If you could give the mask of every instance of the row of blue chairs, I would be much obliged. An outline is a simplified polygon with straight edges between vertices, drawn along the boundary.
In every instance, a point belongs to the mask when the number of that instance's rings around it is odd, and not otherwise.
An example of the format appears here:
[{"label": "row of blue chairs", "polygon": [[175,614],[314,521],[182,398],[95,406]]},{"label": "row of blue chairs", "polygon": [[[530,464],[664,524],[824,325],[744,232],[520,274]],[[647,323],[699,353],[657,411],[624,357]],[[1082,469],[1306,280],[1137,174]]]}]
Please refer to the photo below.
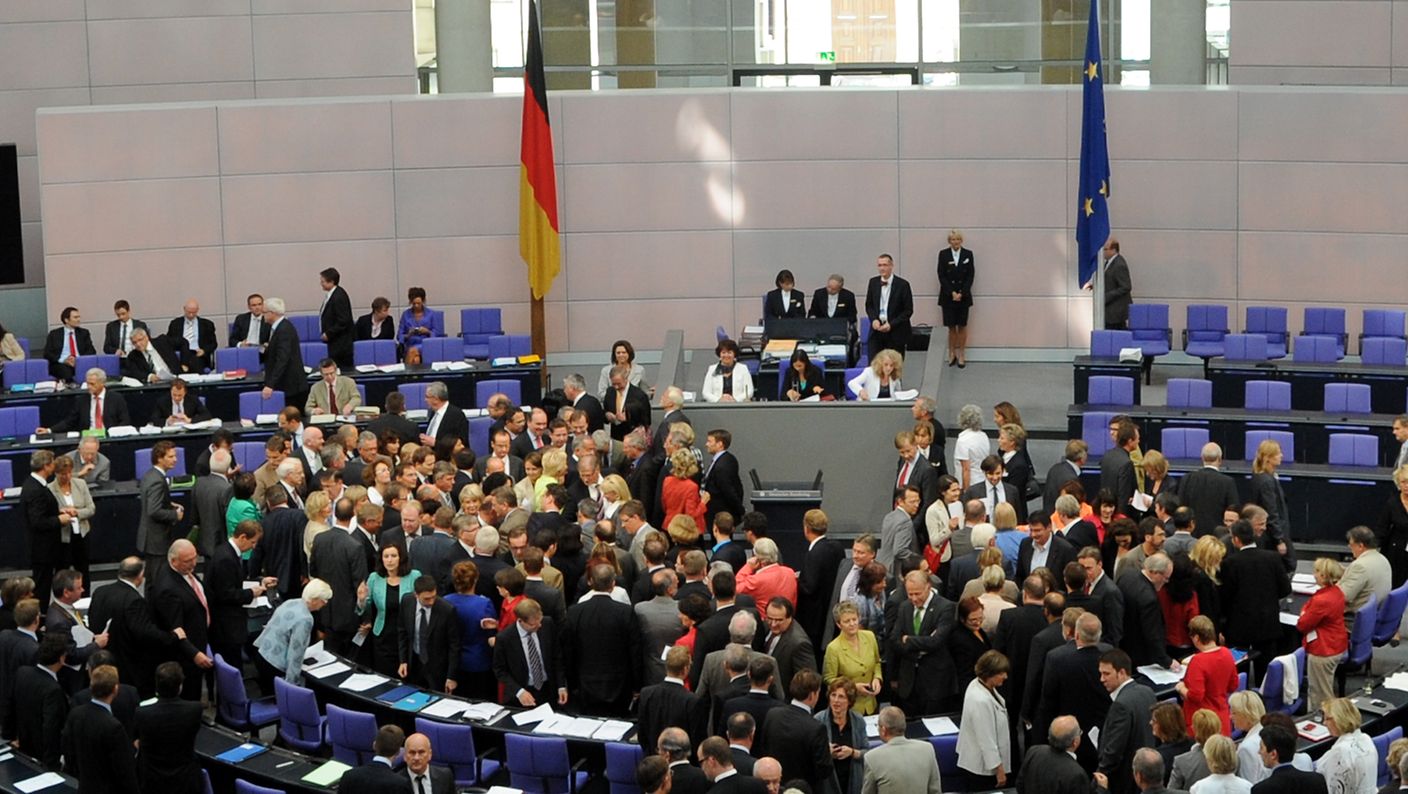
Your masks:
[{"label": "row of blue chairs", "polygon": [[[1227,355],[1228,336],[1256,336],[1265,338],[1266,359],[1284,358],[1289,352],[1288,308],[1273,306],[1248,306],[1242,335],[1231,334],[1228,306],[1215,304],[1193,304],[1186,307],[1186,321],[1182,336],[1183,348],[1188,354],[1206,359]],[[1334,307],[1305,307],[1301,331],[1293,347],[1298,351],[1303,344],[1312,348],[1303,359],[1298,352],[1296,360],[1321,361],[1332,355],[1323,346],[1328,342],[1334,352],[1331,361],[1343,358],[1347,349],[1346,309]],[[1134,344],[1142,349],[1144,356],[1155,357],[1167,354],[1173,346],[1168,304],[1134,304],[1130,306],[1129,328]],[[1405,331],[1405,310],[1365,309],[1362,318],[1362,330],[1359,336],[1361,355],[1383,355],[1399,350],[1397,364],[1404,364],[1403,344],[1385,346],[1382,340],[1408,341]]]},{"label": "row of blue chairs", "polygon": [[[1330,433],[1327,465],[1371,468],[1379,466],[1379,438],[1373,435],[1352,433]],[[1201,449],[1210,441],[1210,431],[1206,428],[1180,428],[1162,428],[1157,449],[1170,461],[1194,461],[1200,459]],[[1087,444],[1092,459],[1102,455],[1112,446],[1108,431],[1109,422],[1117,413],[1095,411],[1082,413],[1082,438]],[[1279,444],[1286,461],[1295,461],[1294,434],[1288,431],[1256,429],[1245,431],[1244,461],[1255,460],[1257,448],[1263,440],[1274,440]]]},{"label": "row of blue chairs", "polygon": [[[465,351],[464,356],[481,359],[493,357],[492,348],[494,337],[505,335],[502,326],[502,312],[500,308],[468,308],[460,310],[461,332],[458,337]],[[293,326],[302,342],[312,342],[321,340],[320,319],[318,315],[288,315],[285,319]],[[229,327],[233,334],[233,322]]]},{"label": "row of blue chairs", "polygon": [[[1360,383],[1326,383],[1323,392],[1323,412],[1341,414],[1371,414],[1371,386]],[[1243,407],[1249,410],[1291,411],[1291,384],[1286,381],[1262,380],[1245,381]],[[1124,376],[1092,376],[1088,382],[1087,404],[1107,406],[1134,406],[1134,378]],[[1192,378],[1173,378],[1168,381],[1166,403],[1169,408],[1202,409],[1212,407],[1212,382],[1206,379]]]},{"label": "row of blue chairs", "polygon": [[[1197,347],[1191,341],[1184,351],[1207,360],[1218,356],[1229,361],[1268,361],[1286,356],[1284,343],[1278,345],[1271,336],[1259,333],[1223,334],[1214,341]],[[1135,332],[1127,330],[1096,330],[1091,333],[1091,357],[1098,359],[1116,359],[1123,348],[1139,348],[1146,357],[1155,357],[1168,353],[1166,346],[1161,352],[1151,352],[1151,347],[1140,341]],[[1344,358],[1344,347],[1332,337],[1324,335],[1300,335],[1293,349],[1292,361],[1299,363],[1336,363]],[[1408,341],[1394,338],[1366,338],[1361,344],[1361,363],[1375,366],[1404,366],[1408,361]]]}]

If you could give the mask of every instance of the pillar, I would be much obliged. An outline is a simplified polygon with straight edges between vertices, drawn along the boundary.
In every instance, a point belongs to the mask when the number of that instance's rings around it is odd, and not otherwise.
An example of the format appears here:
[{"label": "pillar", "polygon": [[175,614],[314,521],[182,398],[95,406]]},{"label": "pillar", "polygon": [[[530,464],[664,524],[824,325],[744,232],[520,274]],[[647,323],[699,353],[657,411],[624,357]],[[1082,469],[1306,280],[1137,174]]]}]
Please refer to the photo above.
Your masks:
[{"label": "pillar", "polygon": [[1206,0],[1157,0],[1151,3],[1150,84],[1203,85],[1206,81],[1206,53],[1207,47],[1205,26]]},{"label": "pillar", "polygon": [[436,0],[435,9],[436,49],[439,93],[493,92],[492,49],[490,26],[490,0]]}]

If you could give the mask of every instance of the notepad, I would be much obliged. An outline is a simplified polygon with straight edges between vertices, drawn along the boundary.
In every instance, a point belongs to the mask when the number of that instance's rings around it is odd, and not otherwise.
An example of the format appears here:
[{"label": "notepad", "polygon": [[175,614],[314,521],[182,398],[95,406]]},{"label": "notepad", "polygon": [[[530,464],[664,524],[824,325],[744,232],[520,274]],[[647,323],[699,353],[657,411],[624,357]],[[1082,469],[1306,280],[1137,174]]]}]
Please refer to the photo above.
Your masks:
[{"label": "notepad", "polygon": [[337,783],[346,772],[350,771],[351,767],[344,763],[333,760],[329,760],[311,772],[304,776],[301,781],[324,787],[330,787]]},{"label": "notepad", "polygon": [[386,703],[394,703],[415,693],[419,690],[416,687],[408,685],[400,685],[376,696],[376,700]]},{"label": "notepad", "polygon": [[530,723],[539,722],[553,715],[554,713],[550,705],[545,703],[527,711],[515,714],[512,718],[515,725],[522,726]]},{"label": "notepad", "polygon": [[439,696],[428,692],[415,692],[396,701],[391,705],[395,709],[414,713],[419,712],[427,706],[435,701],[439,700]]},{"label": "notepad", "polygon": [[607,719],[603,721],[600,727],[592,734],[592,738],[603,741],[618,741],[624,737],[633,727],[632,723],[616,720]]},{"label": "notepad", "polygon": [[931,736],[940,736],[957,734],[960,731],[958,726],[949,716],[940,716],[938,717],[927,717],[922,720],[925,727],[929,732]]},{"label": "notepad", "polygon": [[1164,686],[1177,683],[1183,679],[1185,667],[1175,671],[1153,664],[1138,666],[1137,671],[1142,674],[1157,686]]},{"label": "notepad", "polygon": [[354,674],[345,679],[338,687],[342,689],[353,692],[363,692],[372,688],[388,680],[378,674]]},{"label": "notepad", "polygon": [[463,701],[441,698],[424,707],[420,712],[426,716],[453,720],[461,716],[472,705]]},{"label": "notepad", "polygon": [[27,794],[65,783],[64,778],[59,774],[52,772],[47,772],[15,783],[14,787],[25,794]]},{"label": "notepad", "polygon": [[350,671],[352,668],[344,662],[338,661],[332,662],[305,669],[305,673],[314,678],[321,679],[343,672]]},{"label": "notepad", "polygon": [[244,743],[216,755],[217,759],[226,763],[237,764],[267,751],[267,746],[254,743]]}]

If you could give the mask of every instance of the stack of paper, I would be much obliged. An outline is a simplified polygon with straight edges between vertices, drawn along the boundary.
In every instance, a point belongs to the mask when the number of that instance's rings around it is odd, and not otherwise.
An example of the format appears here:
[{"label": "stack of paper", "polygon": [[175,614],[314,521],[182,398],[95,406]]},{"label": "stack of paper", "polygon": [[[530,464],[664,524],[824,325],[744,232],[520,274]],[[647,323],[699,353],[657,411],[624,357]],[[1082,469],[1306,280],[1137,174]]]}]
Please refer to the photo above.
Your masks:
[{"label": "stack of paper", "polygon": [[[108,438],[120,438],[137,436],[139,433],[139,429],[131,425],[125,425],[108,428]],[[159,432],[158,428],[152,432]]]},{"label": "stack of paper", "polygon": [[343,662],[336,660],[330,663],[324,664],[309,668],[305,668],[305,672],[314,678],[321,679],[344,672],[348,672],[352,669],[349,665]]},{"label": "stack of paper", "polygon": [[405,371],[405,365],[402,363],[393,363],[391,364],[381,365],[376,368],[379,372],[386,373],[399,373]]},{"label": "stack of paper", "polygon": [[925,727],[929,732],[931,736],[936,736],[953,735],[959,733],[959,727],[949,716],[940,716],[938,717],[927,717],[922,720]]},{"label": "stack of paper", "polygon": [[333,787],[351,767],[344,763],[334,760],[329,760],[303,777],[301,781],[327,788]]},{"label": "stack of paper", "polygon": [[1293,593],[1304,595],[1312,595],[1320,589],[1319,585],[1316,583],[1313,575],[1304,573],[1298,573],[1292,576],[1291,583]]},{"label": "stack of paper", "polygon": [[360,373],[369,373],[377,371],[377,366],[373,364],[361,364],[354,367],[355,370]]},{"label": "stack of paper", "polygon": [[364,692],[388,680],[377,674],[354,674],[346,678],[338,687],[342,689],[353,692]]},{"label": "stack of paper", "polygon": [[1408,692],[1408,672],[1397,672],[1387,677],[1382,684],[1385,688]]},{"label": "stack of paper", "polygon": [[554,712],[549,704],[545,703],[530,710],[514,714],[512,718],[515,725],[522,726],[543,720],[554,715]]},{"label": "stack of paper", "polygon": [[507,711],[503,707],[493,703],[486,702],[482,703],[460,704],[466,706],[462,715],[464,719],[488,723],[496,720]]},{"label": "stack of paper", "polygon": [[1151,664],[1137,667],[1137,672],[1142,673],[1156,686],[1165,686],[1177,683],[1183,679],[1186,668],[1181,667],[1177,672],[1158,665]]},{"label": "stack of paper", "polygon": [[331,653],[325,650],[321,641],[307,647],[305,651],[304,668],[317,666],[329,663],[335,661],[336,657]]},{"label": "stack of paper", "polygon": [[466,702],[447,698],[439,700],[427,706],[420,712],[424,715],[443,719],[455,719],[461,716],[472,704]]},{"label": "stack of paper", "polygon": [[617,720],[606,719],[602,721],[601,726],[593,733],[592,738],[604,741],[619,741],[634,727],[631,723]]}]

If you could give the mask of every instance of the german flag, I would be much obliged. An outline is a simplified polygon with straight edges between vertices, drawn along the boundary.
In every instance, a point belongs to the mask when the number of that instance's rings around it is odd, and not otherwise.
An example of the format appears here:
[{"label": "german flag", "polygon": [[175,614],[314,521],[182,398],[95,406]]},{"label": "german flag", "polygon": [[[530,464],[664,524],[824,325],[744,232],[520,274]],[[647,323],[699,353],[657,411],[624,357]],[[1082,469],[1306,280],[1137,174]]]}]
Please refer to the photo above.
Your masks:
[{"label": "german flag", "polygon": [[520,254],[527,266],[533,299],[542,299],[550,289],[560,267],[559,227],[552,138],[547,102],[541,38],[536,0],[529,0],[529,28],[524,79],[524,98],[522,118],[520,178]]}]

